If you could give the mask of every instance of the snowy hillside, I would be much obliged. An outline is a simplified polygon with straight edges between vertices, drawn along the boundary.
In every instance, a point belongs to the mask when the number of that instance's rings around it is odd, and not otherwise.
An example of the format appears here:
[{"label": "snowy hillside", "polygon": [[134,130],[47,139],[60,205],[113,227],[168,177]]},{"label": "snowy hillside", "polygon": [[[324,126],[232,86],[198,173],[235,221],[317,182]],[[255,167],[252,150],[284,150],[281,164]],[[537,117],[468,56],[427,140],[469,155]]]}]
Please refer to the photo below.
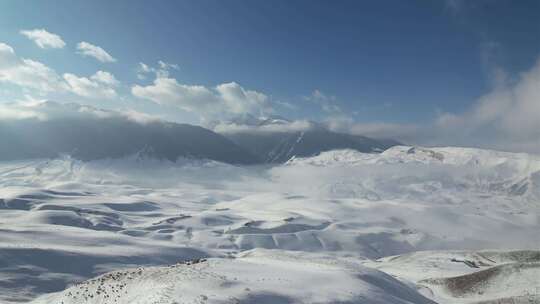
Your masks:
[{"label": "snowy hillside", "polygon": [[402,304],[411,303],[425,304],[434,303],[420,294],[415,290],[382,272],[350,262],[321,255],[302,253],[271,251],[258,249],[243,253],[234,258],[219,259],[213,258],[174,264],[169,266],[128,269],[107,274],[74,286],[58,294],[46,296],[32,303],[101,303],[105,302],[124,303],[175,303],[175,299],[185,303],[356,303],[360,302],[373,304],[396,303]]},{"label": "snowy hillside", "polygon": [[440,303],[540,303],[540,283],[538,279],[540,275],[540,251],[486,251],[425,251],[383,258],[376,261],[369,261],[363,265],[381,270],[401,280],[416,283],[422,293]]},{"label": "snowy hillside", "polygon": [[[424,296],[440,303],[487,303],[504,298],[523,300],[540,286],[536,277],[540,242],[540,162],[539,156],[460,148],[424,148],[398,146],[379,154],[366,154],[350,150],[329,151],[311,158],[296,158],[280,166],[240,167],[217,162],[180,159],[177,163],[140,157],[84,162],[69,158],[24,160],[0,163],[0,274],[0,302],[11,302],[36,299],[37,303],[61,302],[70,303],[87,303],[135,303],[135,297],[144,303],[183,303],[431,303]],[[530,256],[515,258],[511,250],[529,250]],[[206,258],[192,265],[177,262]],[[111,297],[103,298],[105,289]],[[499,291],[509,285],[507,293]]]},{"label": "snowy hillside", "polygon": [[[317,156],[308,158],[293,158],[285,164],[290,167],[352,167],[351,171],[359,171],[363,165],[370,169],[377,168],[375,171],[371,170],[366,178],[371,179],[380,177],[386,180],[391,180],[396,191],[403,191],[407,182],[401,179],[397,180],[395,175],[387,176],[388,170],[394,174],[404,177],[420,176],[433,179],[430,187],[439,187],[438,191],[449,187],[458,195],[461,188],[466,188],[468,195],[472,191],[489,195],[499,194],[513,196],[537,202],[540,198],[540,156],[524,154],[520,154],[469,148],[458,148],[454,147],[440,148],[428,148],[401,146],[395,146],[379,154],[366,154],[351,150],[340,150],[324,152]],[[385,188],[381,193],[386,194],[393,192]],[[404,168],[412,171],[400,172]],[[363,182],[358,184],[367,185]]]}]

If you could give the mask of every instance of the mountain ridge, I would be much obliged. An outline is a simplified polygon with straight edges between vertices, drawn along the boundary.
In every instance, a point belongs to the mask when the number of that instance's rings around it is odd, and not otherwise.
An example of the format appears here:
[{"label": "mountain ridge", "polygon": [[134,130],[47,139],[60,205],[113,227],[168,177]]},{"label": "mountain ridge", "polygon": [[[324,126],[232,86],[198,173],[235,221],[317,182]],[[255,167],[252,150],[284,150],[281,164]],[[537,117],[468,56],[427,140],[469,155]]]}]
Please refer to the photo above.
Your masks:
[{"label": "mountain ridge", "polygon": [[28,106],[19,106],[14,109],[20,114],[18,118],[0,120],[0,137],[3,141],[0,147],[0,161],[34,158],[53,158],[66,153],[79,160],[93,160],[107,158],[119,158],[144,151],[145,155],[174,161],[180,157],[213,160],[233,164],[248,165],[270,163],[284,163],[294,157],[313,156],[325,151],[340,149],[352,149],[362,152],[381,152],[400,143],[392,140],[380,140],[362,136],[334,132],[317,123],[309,122],[309,128],[290,131],[280,131],[279,128],[287,127],[294,123],[280,116],[273,116],[258,118],[248,115],[239,118],[237,122],[247,124],[241,126],[249,126],[277,128],[267,132],[251,132],[248,127],[245,132],[225,133],[197,126],[166,121],[150,117],[141,116],[134,117],[128,113],[100,109],[74,103],[64,104],[48,101]]}]

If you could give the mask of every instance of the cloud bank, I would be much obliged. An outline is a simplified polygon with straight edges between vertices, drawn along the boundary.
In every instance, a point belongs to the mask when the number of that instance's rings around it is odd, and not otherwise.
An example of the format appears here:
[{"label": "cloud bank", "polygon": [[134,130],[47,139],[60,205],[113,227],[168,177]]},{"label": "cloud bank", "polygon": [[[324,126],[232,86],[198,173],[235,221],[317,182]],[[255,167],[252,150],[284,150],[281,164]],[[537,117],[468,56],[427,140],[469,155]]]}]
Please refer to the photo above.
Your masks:
[{"label": "cloud bank", "polygon": [[540,58],[529,70],[520,74],[514,82],[499,79],[492,90],[475,101],[468,110],[461,113],[440,113],[431,121],[404,123],[394,123],[381,121],[369,122],[359,122],[332,107],[335,100],[316,90],[311,96],[303,98],[319,105],[328,115],[324,121],[316,124],[301,120],[291,122],[287,124],[273,126],[258,126],[235,124],[219,124],[215,127],[216,131],[224,133],[249,132],[280,132],[308,130],[314,126],[321,126],[336,132],[360,135],[376,138],[391,138],[407,144],[412,144],[430,146],[468,146],[516,152],[526,152],[540,154]]},{"label": "cloud bank", "polygon": [[268,97],[264,94],[253,90],[246,89],[234,82],[220,84],[214,87],[208,87],[200,85],[195,85],[181,84],[175,79],[158,73],[156,78],[152,84],[146,86],[134,85],[131,90],[132,94],[137,97],[149,100],[161,105],[166,105],[176,107],[185,111],[192,112],[198,114],[201,118],[205,119],[227,115],[241,114],[248,113],[260,115],[272,111],[268,101]]},{"label": "cloud bank", "polygon": [[494,88],[474,102],[469,109],[461,113],[440,113],[431,121],[412,123],[391,123],[385,122],[359,123],[352,120],[328,120],[327,125],[332,129],[353,134],[381,138],[393,138],[409,144],[415,144],[433,146],[468,146],[516,152],[540,153],[540,59],[527,71],[520,74],[516,81],[512,82],[504,81],[497,81]]},{"label": "cloud bank", "polygon": [[472,143],[475,139],[481,141],[498,149],[518,150],[540,152],[540,58],[531,69],[521,74],[516,83],[501,83],[487,94],[483,96],[467,111],[463,113],[442,113],[435,122],[436,127],[448,133],[462,134],[464,143]]},{"label": "cloud bank", "polygon": [[255,126],[242,124],[230,123],[220,123],[214,126],[213,129],[215,132],[224,134],[247,133],[291,133],[311,130],[316,127],[314,123],[307,120],[297,120],[289,122],[280,124],[272,124]]},{"label": "cloud bank", "polygon": [[146,124],[163,120],[158,117],[132,110],[127,110],[117,111],[100,109],[91,106],[74,103],[61,103],[43,100],[41,101],[20,102],[8,103],[0,103],[0,120],[5,121],[11,121],[33,119],[43,121],[58,119],[94,119],[117,118],[124,118],[140,124]]}]

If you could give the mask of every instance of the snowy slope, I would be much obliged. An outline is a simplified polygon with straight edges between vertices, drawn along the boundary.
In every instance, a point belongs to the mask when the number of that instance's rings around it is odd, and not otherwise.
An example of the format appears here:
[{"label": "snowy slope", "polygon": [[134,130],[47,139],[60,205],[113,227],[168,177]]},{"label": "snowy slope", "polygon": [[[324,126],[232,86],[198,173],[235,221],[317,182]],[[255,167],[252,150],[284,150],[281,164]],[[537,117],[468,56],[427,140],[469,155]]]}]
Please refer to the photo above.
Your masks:
[{"label": "snowy slope", "polygon": [[[540,156],[524,154],[511,153],[470,148],[458,148],[454,147],[442,148],[428,148],[401,146],[395,146],[379,154],[368,154],[350,150],[341,150],[324,152],[315,157],[305,158],[293,158],[286,164],[290,166],[347,167],[355,167],[368,166],[368,168],[378,168],[382,170],[394,168],[415,170],[412,174],[402,174],[412,176],[425,175],[425,171],[440,175],[433,177],[439,183],[449,181],[450,186],[468,188],[475,187],[475,191],[484,192],[488,195],[503,194],[513,196],[529,197],[536,202],[540,197]],[[377,175],[376,171],[370,178]],[[442,175],[448,175],[445,180]],[[400,185],[402,180],[395,184]]]},{"label": "snowy slope", "polygon": [[308,164],[321,166],[327,165],[373,164],[410,163],[410,162],[430,164],[466,165],[485,166],[493,166],[507,163],[511,163],[521,168],[526,168],[529,164],[531,169],[538,169],[539,156],[522,153],[513,153],[473,148],[449,147],[439,147],[429,148],[409,146],[395,146],[386,150],[379,154],[368,154],[352,150],[337,150],[320,153],[319,155],[307,158],[298,158],[290,161],[289,164]]},{"label": "snowy slope", "polygon": [[[199,258],[208,258],[214,274],[233,276],[233,267],[244,267],[246,250],[257,260],[270,251],[273,262],[282,280],[298,278],[299,273],[285,267],[282,260],[295,256],[309,264],[308,269],[319,269],[320,259],[341,263],[345,261],[375,268],[396,276],[414,291],[418,287],[426,295],[442,303],[455,303],[453,294],[445,289],[450,283],[442,279],[465,275],[478,270],[449,260],[465,258],[455,254],[456,250],[476,250],[540,249],[540,161],[538,156],[461,148],[430,148],[396,147],[379,154],[366,154],[348,150],[332,151],[308,158],[296,158],[281,166],[239,167],[211,161],[180,160],[176,163],[140,157],[84,162],[69,158],[0,162],[0,302],[13,302],[33,299],[39,295],[60,291],[71,285],[111,271],[142,267],[167,278],[164,268],[151,268]],[[501,276],[490,282],[495,288],[482,289],[483,297],[468,294],[465,303],[501,298],[496,286],[507,284]],[[316,279],[320,274],[313,270],[307,278],[313,277],[313,294],[331,296]],[[297,291],[287,291],[283,296],[295,303],[311,303],[309,296],[302,297]],[[524,288],[513,287],[510,296],[518,298],[536,285],[527,282]],[[380,293],[365,293],[361,287],[356,294],[374,302]],[[536,269],[518,267],[511,271],[533,277]],[[337,279],[348,276],[340,265],[330,271]],[[261,287],[245,276],[240,286],[252,289]],[[386,288],[358,277],[357,286],[377,285],[369,290]],[[245,300],[249,295],[231,287],[230,295]],[[285,288],[277,282],[264,292],[280,293]],[[395,264],[385,261],[387,256],[415,257],[394,259]],[[192,289],[198,290],[209,281],[202,280]],[[272,267],[262,274],[270,280]]]},{"label": "snowy slope", "polygon": [[400,256],[385,257],[376,261],[368,261],[364,265],[381,270],[404,281],[414,282],[419,286],[422,293],[440,303],[540,303],[540,251],[478,251],[474,252],[462,251],[425,251],[412,253]]},{"label": "snowy slope", "polygon": [[60,293],[46,296],[31,303],[149,303],[345,303],[358,303],[373,304],[396,303],[401,304],[414,303],[423,304],[434,303],[421,295],[415,290],[384,273],[349,262],[325,256],[301,253],[262,250],[258,249],[240,254],[237,258],[199,260],[162,267],[140,268],[123,270],[107,274],[74,286]]}]

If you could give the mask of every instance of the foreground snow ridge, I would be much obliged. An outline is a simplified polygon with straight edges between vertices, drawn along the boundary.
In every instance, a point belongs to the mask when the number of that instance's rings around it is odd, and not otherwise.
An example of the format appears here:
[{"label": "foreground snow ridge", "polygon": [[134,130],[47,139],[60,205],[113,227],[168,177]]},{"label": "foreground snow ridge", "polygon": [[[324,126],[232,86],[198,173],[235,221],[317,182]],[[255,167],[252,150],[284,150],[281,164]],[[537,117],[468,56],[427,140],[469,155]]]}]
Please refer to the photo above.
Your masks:
[{"label": "foreground snow ridge", "polygon": [[197,303],[367,303],[372,304],[395,303],[434,303],[410,287],[382,272],[362,266],[356,263],[324,256],[295,252],[255,249],[230,258],[213,258],[175,264],[168,266],[130,269],[109,273],[74,286],[58,294],[46,296],[32,303]]},{"label": "foreground snow ridge", "polygon": [[279,166],[232,166],[213,161],[182,159],[176,162],[155,160],[141,155],[124,159],[83,162],[68,158],[0,162],[0,206],[3,216],[0,220],[0,302],[79,303],[430,303],[535,303],[540,286],[538,269],[540,244],[540,162],[539,156],[464,148],[428,148],[398,146],[378,154],[347,150],[329,151],[313,157],[297,158]]}]

